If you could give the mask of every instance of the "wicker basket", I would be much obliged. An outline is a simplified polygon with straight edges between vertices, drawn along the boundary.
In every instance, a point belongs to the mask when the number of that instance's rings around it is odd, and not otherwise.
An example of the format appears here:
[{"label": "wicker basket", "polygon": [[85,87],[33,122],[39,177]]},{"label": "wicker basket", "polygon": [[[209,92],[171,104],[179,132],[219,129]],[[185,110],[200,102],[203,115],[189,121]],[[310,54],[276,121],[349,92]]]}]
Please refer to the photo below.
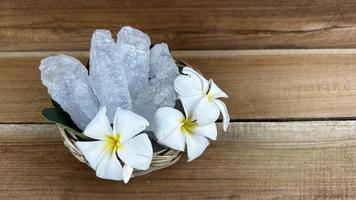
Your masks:
[{"label": "wicker basket", "polygon": [[[134,177],[144,175],[154,171],[168,167],[172,165],[177,162],[180,158],[182,156],[183,152],[167,148],[163,148],[158,151],[154,152],[153,151],[153,155],[150,167],[146,170],[134,170],[132,177]],[[81,162],[82,162],[90,166],[88,162],[80,151],[75,144],[76,141],[79,141],[72,129],[63,127],[64,126],[58,126],[63,141],[65,146],[69,149],[70,153]],[[189,66],[183,61],[175,59],[176,63],[181,70],[184,66]]]}]

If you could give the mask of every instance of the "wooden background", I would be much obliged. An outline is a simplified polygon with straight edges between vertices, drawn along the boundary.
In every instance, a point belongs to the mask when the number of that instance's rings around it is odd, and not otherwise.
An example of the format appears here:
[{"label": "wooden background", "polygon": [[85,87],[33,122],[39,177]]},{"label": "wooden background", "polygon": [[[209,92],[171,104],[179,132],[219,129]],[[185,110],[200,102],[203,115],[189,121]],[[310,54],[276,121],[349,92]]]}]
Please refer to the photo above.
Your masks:
[{"label": "wooden background", "polygon": [[[356,48],[356,4],[355,0],[275,0],[203,1],[181,0],[172,1],[86,0],[62,1],[54,0],[38,1],[0,0],[0,199],[195,199],[356,199]],[[40,109],[50,106],[49,97],[39,78],[39,62],[44,57],[61,52],[75,56],[86,62],[92,32],[97,28],[107,28],[115,33],[122,25],[131,25],[149,34],[153,42],[167,42],[175,55],[196,67],[208,77],[214,79],[231,97],[226,101],[233,121],[227,133],[223,133],[219,123],[219,136],[202,157],[188,164],[185,156],[174,166],[142,177],[134,178],[127,184],[97,179],[93,171],[75,160],[63,145],[56,127],[47,123],[41,118]]]}]

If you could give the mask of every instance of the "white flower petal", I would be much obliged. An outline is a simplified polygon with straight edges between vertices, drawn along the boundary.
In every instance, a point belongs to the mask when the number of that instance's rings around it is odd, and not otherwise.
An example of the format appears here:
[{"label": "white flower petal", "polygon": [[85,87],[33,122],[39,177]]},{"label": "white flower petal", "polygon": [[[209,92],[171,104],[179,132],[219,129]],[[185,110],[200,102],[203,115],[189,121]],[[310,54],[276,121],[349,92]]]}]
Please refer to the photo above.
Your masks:
[{"label": "white flower petal", "polygon": [[94,139],[104,139],[105,137],[105,135],[113,133],[112,132],[112,130],[111,125],[108,118],[107,117],[106,112],[106,108],[104,105],[98,112],[94,118],[87,126],[84,131],[84,135]]},{"label": "white flower petal", "polygon": [[123,179],[124,183],[128,183],[129,179],[130,179],[133,172],[133,168],[130,166],[126,164],[125,164],[123,168]]},{"label": "white flower petal", "polygon": [[200,81],[197,81],[186,75],[180,75],[175,79],[174,84],[174,86],[177,93],[181,96],[199,95],[203,95],[201,83]]},{"label": "white flower petal", "polygon": [[145,170],[149,168],[152,158],[153,151],[151,142],[150,141],[147,135],[148,134],[141,134],[129,140],[125,143],[123,144],[123,148],[118,150],[117,153],[120,159],[126,164],[127,164],[136,169],[143,170]]},{"label": "white flower petal", "polygon": [[222,100],[216,99],[214,100],[216,104],[219,108],[222,114],[223,118],[223,130],[226,132],[229,125],[230,119],[230,118],[226,105],[221,101]]},{"label": "white flower petal", "polygon": [[96,169],[100,161],[103,157],[105,153],[105,151],[103,151],[103,146],[104,148],[105,142],[103,141],[91,141],[89,142],[75,142],[75,144],[83,155],[84,155],[85,158],[89,163],[91,167],[91,168]]},{"label": "white flower petal", "polygon": [[207,91],[208,90],[209,84],[208,80],[203,77],[201,73],[197,71],[190,67],[184,67],[182,71],[183,73],[188,75],[192,77],[194,77],[194,76],[198,78],[201,82],[203,87],[202,86],[203,91]]},{"label": "white flower petal", "polygon": [[188,156],[188,162],[189,162],[195,159],[201,155],[207,147],[209,144],[209,142],[207,138],[198,134],[194,134],[192,135],[187,135],[186,139]]},{"label": "white flower petal", "polygon": [[186,116],[191,115],[193,114],[195,109],[200,101],[204,98],[204,96],[196,95],[194,96],[180,96],[180,99],[182,103],[184,110]]},{"label": "white flower petal", "polygon": [[182,119],[184,119],[184,115],[179,111],[173,108],[169,107],[162,107],[157,110],[154,117],[155,128],[154,133],[157,139],[160,140],[166,137],[179,127]]},{"label": "white flower petal", "polygon": [[160,140],[158,140],[159,143],[168,147],[172,149],[174,149],[180,151],[184,151],[185,147],[185,140],[186,134],[184,133],[180,130],[180,127],[178,127],[167,136],[164,138]]},{"label": "white flower petal", "polygon": [[207,90],[208,90],[209,85],[208,81],[197,72],[192,69],[193,68],[185,67],[182,72],[186,75],[180,75],[175,79],[174,84],[175,89],[177,93],[181,96],[204,95]]},{"label": "white flower petal", "polygon": [[119,133],[121,138],[121,143],[123,143],[127,141],[148,127],[149,125],[148,121],[144,118],[142,116],[138,115],[131,111],[118,108],[115,115],[114,120],[114,132],[115,134]]},{"label": "white flower petal", "polygon": [[215,98],[228,98],[227,94],[220,89],[213,81],[214,80],[209,80],[209,83],[210,87],[209,91],[213,96]]},{"label": "white flower petal", "polygon": [[200,100],[198,104],[194,110],[193,114],[193,118],[196,119],[198,124],[200,125],[204,125],[209,124],[215,122],[218,118],[220,114],[220,112],[219,108],[214,101],[215,100],[211,101],[205,96],[204,98]]},{"label": "white flower petal", "polygon": [[103,158],[99,163],[98,167],[96,169],[96,175],[101,178],[111,180],[123,180],[123,170],[121,165],[115,153],[113,153],[109,151],[105,151],[105,154]]},{"label": "white flower petal", "polygon": [[215,123],[210,123],[212,124],[203,125],[199,126],[194,129],[194,135],[195,133],[200,135],[203,136],[210,138],[212,140],[216,140],[217,136],[217,128]]}]

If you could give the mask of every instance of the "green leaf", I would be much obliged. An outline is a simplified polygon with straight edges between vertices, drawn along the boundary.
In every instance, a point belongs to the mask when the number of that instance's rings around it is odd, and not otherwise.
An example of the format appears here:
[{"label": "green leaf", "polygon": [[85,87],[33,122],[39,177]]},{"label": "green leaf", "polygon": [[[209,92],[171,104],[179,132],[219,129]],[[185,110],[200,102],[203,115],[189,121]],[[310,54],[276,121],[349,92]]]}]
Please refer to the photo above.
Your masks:
[{"label": "green leaf", "polygon": [[51,98],[52,105],[59,110],[59,111],[65,113],[68,117],[69,115],[69,114],[65,112],[62,108],[59,103],[58,103],[52,99]]},{"label": "green leaf", "polygon": [[90,140],[94,140],[90,138],[81,133],[81,131],[74,123],[70,117],[69,114],[60,109],[56,108],[46,108],[42,110],[42,114],[45,119],[50,122],[54,123],[59,126],[71,132],[77,136],[79,140],[87,141]]}]

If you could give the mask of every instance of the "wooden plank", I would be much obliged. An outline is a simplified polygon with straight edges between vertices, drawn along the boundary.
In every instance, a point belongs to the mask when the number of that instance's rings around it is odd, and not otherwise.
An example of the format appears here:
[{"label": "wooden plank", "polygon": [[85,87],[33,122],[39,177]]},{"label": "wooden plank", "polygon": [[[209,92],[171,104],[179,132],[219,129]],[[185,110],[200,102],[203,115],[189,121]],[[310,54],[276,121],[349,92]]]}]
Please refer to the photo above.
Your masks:
[{"label": "wooden plank", "polygon": [[150,1],[112,0],[79,0],[74,3],[59,2],[55,0],[41,1],[30,0],[25,2],[18,0],[6,0],[0,2],[0,47],[2,51],[41,50],[88,50],[90,38],[93,31],[98,28],[105,28],[116,32],[118,28],[124,25],[130,25],[141,29],[149,34],[154,42],[168,42],[171,47],[176,50],[227,49],[284,48],[345,48],[355,47],[356,43],[355,12],[356,2],[352,0],[333,1],[333,0],[316,1],[302,0],[298,1],[292,0],[279,1],[267,0],[213,1],[215,0],[197,1],[184,0],[168,1],[154,0]]},{"label": "wooden plank", "polygon": [[212,143],[203,156],[187,164],[185,156],[175,165],[157,172],[141,177],[134,178],[127,184],[96,179],[94,172],[85,165],[80,163],[66,150],[61,141],[57,129],[52,125],[0,125],[0,174],[1,178],[0,191],[0,199],[14,198],[19,199],[113,199],[261,199],[356,199],[356,137],[354,133],[356,129],[356,121],[330,121],[328,122],[282,122],[252,123],[233,123],[227,133],[222,133],[220,123],[218,141]]},{"label": "wooden plank", "polygon": [[[254,119],[308,118],[351,117],[356,117],[356,67],[356,50],[352,49],[342,50],[278,50],[228,51],[178,51],[172,52],[175,56],[186,61],[201,71],[206,77],[211,78],[228,93],[230,97],[226,102],[230,111],[231,118],[235,120]],[[59,52],[2,52],[0,56],[0,123],[33,123],[44,122],[40,114],[41,108],[50,107],[49,96],[39,80],[39,73],[38,66],[41,58]],[[87,52],[66,52],[78,57],[85,63],[87,62]]]}]

